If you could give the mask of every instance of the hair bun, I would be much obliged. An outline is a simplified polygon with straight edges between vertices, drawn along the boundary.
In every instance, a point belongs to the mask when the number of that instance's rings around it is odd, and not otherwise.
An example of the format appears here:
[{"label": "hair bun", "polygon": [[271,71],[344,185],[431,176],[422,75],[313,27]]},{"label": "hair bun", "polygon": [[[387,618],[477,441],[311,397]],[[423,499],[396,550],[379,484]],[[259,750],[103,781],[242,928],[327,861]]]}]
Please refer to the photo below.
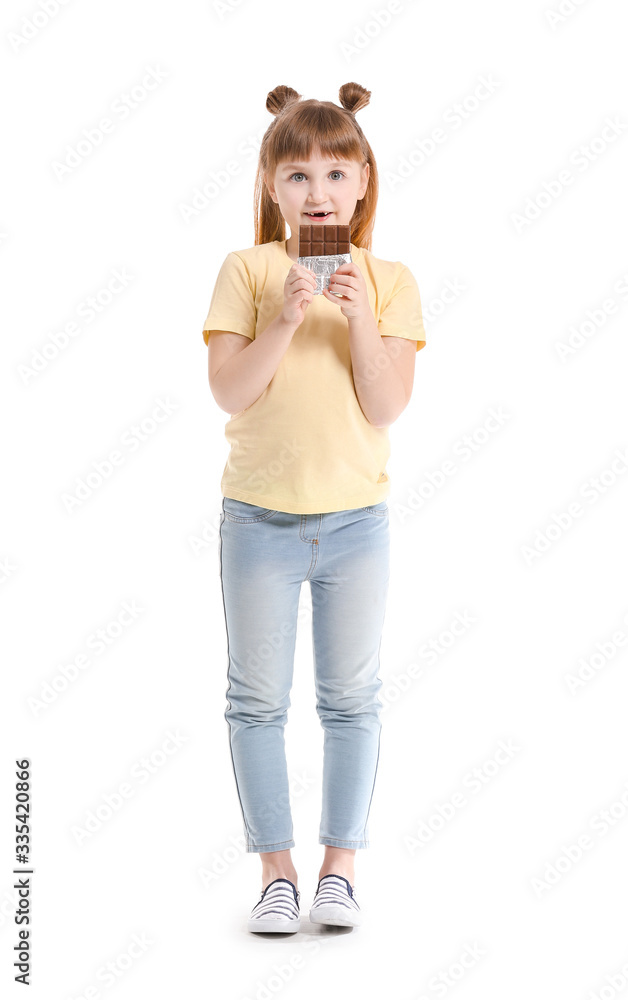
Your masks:
[{"label": "hair bun", "polygon": [[368,104],[372,93],[358,83],[350,82],[341,86],[339,92],[340,103],[346,110],[354,114]]},{"label": "hair bun", "polygon": [[289,105],[299,100],[301,96],[297,91],[290,87],[283,85],[279,85],[267,94],[266,109],[272,114],[277,115],[283,111]]}]

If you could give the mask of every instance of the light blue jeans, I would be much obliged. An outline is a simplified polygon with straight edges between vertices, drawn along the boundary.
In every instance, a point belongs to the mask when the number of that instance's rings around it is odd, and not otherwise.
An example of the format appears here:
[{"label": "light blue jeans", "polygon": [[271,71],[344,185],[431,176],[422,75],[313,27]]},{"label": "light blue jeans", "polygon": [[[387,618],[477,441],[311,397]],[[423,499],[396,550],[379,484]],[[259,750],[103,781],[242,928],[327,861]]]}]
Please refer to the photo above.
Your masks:
[{"label": "light blue jeans", "polygon": [[367,825],[379,757],[381,722],[379,657],[389,579],[389,512],[386,500],[369,507],[314,514],[296,514],[260,507],[224,496],[220,524],[220,567],[228,649],[227,719],[233,767],[244,823],[247,852],[272,852],[294,847],[284,732],[290,702],[301,583],[310,581],[316,708],[324,733],[322,811],[318,843],[352,849],[369,847]]}]

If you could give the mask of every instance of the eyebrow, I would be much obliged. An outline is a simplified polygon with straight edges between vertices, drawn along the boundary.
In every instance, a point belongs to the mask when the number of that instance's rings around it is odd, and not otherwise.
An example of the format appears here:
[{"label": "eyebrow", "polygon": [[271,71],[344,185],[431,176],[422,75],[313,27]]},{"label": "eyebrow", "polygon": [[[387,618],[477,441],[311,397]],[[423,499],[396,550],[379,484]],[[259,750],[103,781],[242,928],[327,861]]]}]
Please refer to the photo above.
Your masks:
[{"label": "eyebrow", "polygon": [[[295,163],[289,164],[282,164],[282,169],[299,169],[309,166],[305,163],[301,164]],[[339,166],[345,166],[349,165],[350,161],[329,161],[329,169]]]}]

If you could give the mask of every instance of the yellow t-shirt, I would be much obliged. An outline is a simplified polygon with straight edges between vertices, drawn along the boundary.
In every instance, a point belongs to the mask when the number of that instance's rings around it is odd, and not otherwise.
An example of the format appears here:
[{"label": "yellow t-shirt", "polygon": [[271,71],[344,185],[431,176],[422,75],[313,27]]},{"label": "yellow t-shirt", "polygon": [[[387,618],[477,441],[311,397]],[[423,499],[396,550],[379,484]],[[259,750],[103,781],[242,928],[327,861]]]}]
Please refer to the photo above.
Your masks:
[{"label": "yellow t-shirt", "polygon": [[[269,509],[306,514],[350,509],[379,503],[390,494],[390,481],[385,468],[390,455],[388,428],[374,427],[363,414],[354,387],[348,337],[348,322],[337,306],[321,295],[315,295],[266,390],[248,408],[230,417],[224,430],[230,449],[221,482],[222,495]],[[286,252],[286,241],[274,241],[227,254],[218,274],[202,336],[207,345],[211,330],[231,331],[254,339],[283,310],[283,285],[293,262]],[[426,344],[419,291],[415,279],[405,264],[377,259],[368,250],[351,245],[351,256],[366,280],[369,302],[381,335],[417,340],[417,351]]]}]

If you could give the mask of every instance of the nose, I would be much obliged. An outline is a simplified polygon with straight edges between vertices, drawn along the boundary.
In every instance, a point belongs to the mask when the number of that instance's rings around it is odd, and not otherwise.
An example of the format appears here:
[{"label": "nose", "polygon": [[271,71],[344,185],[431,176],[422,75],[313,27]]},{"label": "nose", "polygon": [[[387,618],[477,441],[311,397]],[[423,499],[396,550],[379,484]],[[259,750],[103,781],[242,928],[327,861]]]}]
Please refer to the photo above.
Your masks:
[{"label": "nose", "polygon": [[315,205],[323,204],[326,200],[326,193],[324,187],[323,182],[319,181],[312,181],[310,187],[308,199],[308,203]]}]

